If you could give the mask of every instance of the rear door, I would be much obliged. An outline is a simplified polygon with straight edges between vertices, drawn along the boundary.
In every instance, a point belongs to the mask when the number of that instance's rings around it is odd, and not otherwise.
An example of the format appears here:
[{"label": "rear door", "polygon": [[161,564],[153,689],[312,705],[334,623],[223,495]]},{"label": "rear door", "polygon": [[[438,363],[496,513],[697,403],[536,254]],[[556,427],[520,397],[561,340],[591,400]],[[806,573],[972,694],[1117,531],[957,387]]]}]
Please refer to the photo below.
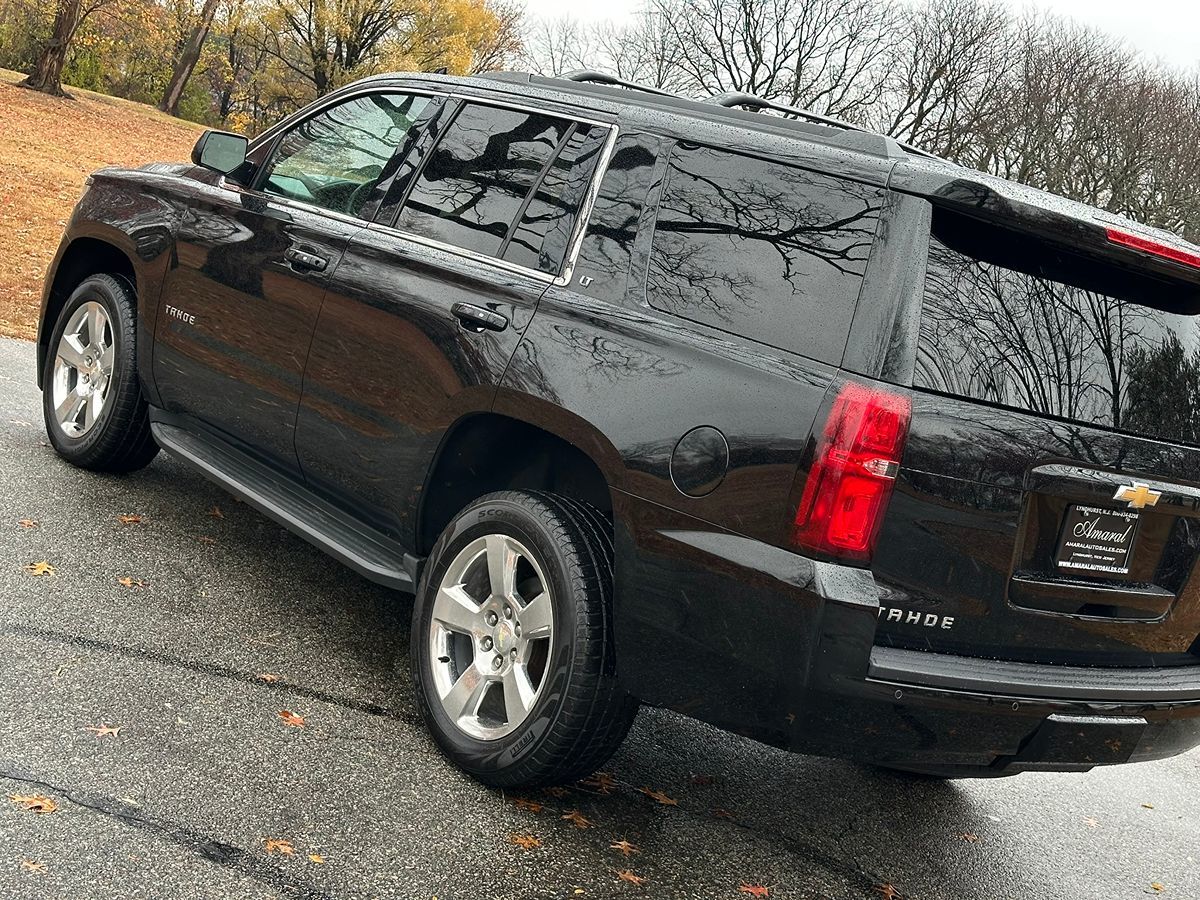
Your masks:
[{"label": "rear door", "polygon": [[1041,242],[955,214],[935,210],[919,332],[911,430],[901,472],[873,566],[887,590],[880,610],[879,640],[885,644],[994,658],[1079,665],[1160,666],[1199,663],[1200,583],[1192,572],[1200,543],[1200,305],[1193,290],[1156,276],[1051,249]]},{"label": "rear door", "polygon": [[544,290],[564,274],[583,206],[596,169],[610,150],[614,126],[559,113],[526,109],[491,101],[460,98],[431,129],[431,146],[422,146],[406,161],[376,224],[354,237],[331,285],[314,335],[298,423],[298,451],[305,475],[314,486],[403,543],[413,546],[413,509],[445,429],[463,415],[491,409],[496,388]]},{"label": "rear door", "polygon": [[223,180],[187,209],[178,236],[178,262],[167,277],[162,295],[165,311],[158,318],[154,372],[166,410],[191,415],[236,442],[286,468],[296,468],[294,427],[305,361],[327,284],[338,266],[350,236],[360,230],[373,213],[393,173],[392,158],[434,101],[428,97],[378,90],[337,101],[297,123],[279,137],[250,188]]}]

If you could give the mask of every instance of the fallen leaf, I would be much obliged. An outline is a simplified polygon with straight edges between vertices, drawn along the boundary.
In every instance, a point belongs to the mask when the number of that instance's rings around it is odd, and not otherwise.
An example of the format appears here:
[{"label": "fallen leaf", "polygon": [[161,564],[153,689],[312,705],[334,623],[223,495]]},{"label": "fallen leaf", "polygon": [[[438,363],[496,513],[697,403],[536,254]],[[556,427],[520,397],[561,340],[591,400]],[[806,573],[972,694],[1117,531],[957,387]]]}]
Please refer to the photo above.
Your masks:
[{"label": "fallen leaf", "polygon": [[127,576],[117,579],[117,583],[127,588],[132,588],[141,589],[147,587],[147,582]]},{"label": "fallen leaf", "polygon": [[715,784],[716,780],[715,776],[698,774],[691,777],[691,784],[698,786],[710,786]]},{"label": "fallen leaf", "polygon": [[734,820],[734,814],[729,810],[722,808],[714,808],[711,813],[713,817],[721,819],[730,820]]},{"label": "fallen leaf", "polygon": [[1100,823],[1099,821],[1093,817],[1087,817],[1082,820],[1085,825],[1090,828],[1094,828],[1099,827]]},{"label": "fallen leaf", "polygon": [[609,794],[617,787],[617,782],[610,772],[595,772],[590,776],[580,781],[579,785],[585,788],[591,789],[605,795]]},{"label": "fallen leaf", "polygon": [[9,794],[8,798],[11,802],[37,814],[47,814],[55,812],[58,808],[57,804],[52,798],[42,795],[27,795]]},{"label": "fallen leaf", "polygon": [[539,813],[543,810],[543,805],[535,801],[522,797],[518,797],[513,800],[517,808],[534,813]]},{"label": "fallen leaf", "polygon": [[1160,893],[1166,890],[1166,886],[1159,882],[1154,882],[1149,885],[1151,890],[1156,893]]},{"label": "fallen leaf", "polygon": [[980,840],[977,834],[970,832],[965,832],[960,835],[961,840],[971,843],[976,843]]},{"label": "fallen leaf", "polygon": [[514,834],[509,837],[510,842],[526,851],[540,847],[542,842],[532,835],[524,834]]},{"label": "fallen leaf", "polygon": [[662,805],[677,806],[678,802],[661,791],[653,790],[648,787],[641,787],[640,792]]},{"label": "fallen leaf", "polygon": [[1146,809],[1153,809],[1155,808],[1153,804],[1149,803],[1144,803],[1143,802],[1142,807]]},{"label": "fallen leaf", "polygon": [[638,886],[643,885],[646,879],[643,877],[639,876],[628,870],[616,871],[617,876],[620,880],[628,882]]},{"label": "fallen leaf", "polygon": [[258,679],[266,683],[271,684],[277,683],[281,680],[281,676],[273,673],[261,673],[257,675]]},{"label": "fallen leaf", "polygon": [[554,786],[556,787],[545,788],[544,793],[556,799],[562,799],[568,796],[568,790],[560,786]]},{"label": "fallen leaf", "polygon": [[55,567],[46,561],[42,561],[34,563],[29,563],[23,567],[24,571],[32,577],[38,577],[49,576],[55,574]]},{"label": "fallen leaf", "polygon": [[85,726],[85,730],[93,731],[98,739],[107,736],[116,738],[124,726],[114,726],[103,725],[99,726]]},{"label": "fallen leaf", "polygon": [[18,519],[18,525],[23,528],[30,529],[39,527],[40,522],[27,518]]},{"label": "fallen leaf", "polygon": [[224,515],[221,510],[219,506],[214,505],[211,509],[208,514],[211,517],[218,519],[223,519]]},{"label": "fallen leaf", "polygon": [[44,874],[48,870],[44,862],[23,859],[19,865],[22,869],[32,874]]},{"label": "fallen leaf", "polygon": [[123,514],[118,516],[119,523],[123,525],[137,525],[142,524],[143,520],[141,516],[136,514]]},{"label": "fallen leaf", "polygon": [[635,853],[641,853],[640,849],[633,845],[625,839],[609,844],[610,849],[617,850],[627,857]]},{"label": "fallen leaf", "polygon": [[898,888],[889,883],[876,885],[876,891],[880,893],[885,900],[904,900]]},{"label": "fallen leaf", "polygon": [[323,856],[319,854],[313,853],[308,856],[309,860],[314,863],[319,864],[324,864],[326,860]]},{"label": "fallen leaf", "polygon": [[577,829],[585,829],[593,827],[593,823],[588,819],[578,810],[571,810],[559,818],[570,821]]},{"label": "fallen leaf", "polygon": [[277,853],[282,855],[291,856],[295,854],[295,848],[289,840],[283,839],[278,839],[264,838],[265,847],[267,854],[272,854]]},{"label": "fallen leaf", "polygon": [[278,715],[285,725],[297,728],[302,728],[306,726],[306,721],[305,717],[294,713],[288,710],[281,710]]},{"label": "fallen leaf", "polygon": [[769,896],[769,887],[760,884],[754,885],[743,883],[739,886],[739,892],[755,897],[764,898]]}]

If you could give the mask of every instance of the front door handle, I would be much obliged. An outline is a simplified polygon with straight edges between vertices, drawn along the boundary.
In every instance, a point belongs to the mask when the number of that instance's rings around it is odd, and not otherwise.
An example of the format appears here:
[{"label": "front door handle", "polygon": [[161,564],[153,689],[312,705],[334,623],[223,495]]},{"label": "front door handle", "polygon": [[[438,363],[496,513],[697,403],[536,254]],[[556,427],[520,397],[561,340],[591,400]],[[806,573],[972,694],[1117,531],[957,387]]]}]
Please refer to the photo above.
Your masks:
[{"label": "front door handle", "polygon": [[501,314],[469,303],[457,303],[452,306],[452,311],[464,328],[475,333],[483,332],[483,330],[503,331],[509,326],[509,319]]},{"label": "front door handle", "polygon": [[317,254],[304,251],[291,246],[285,253],[285,257],[296,269],[305,269],[313,271],[324,271],[328,264],[328,259]]}]

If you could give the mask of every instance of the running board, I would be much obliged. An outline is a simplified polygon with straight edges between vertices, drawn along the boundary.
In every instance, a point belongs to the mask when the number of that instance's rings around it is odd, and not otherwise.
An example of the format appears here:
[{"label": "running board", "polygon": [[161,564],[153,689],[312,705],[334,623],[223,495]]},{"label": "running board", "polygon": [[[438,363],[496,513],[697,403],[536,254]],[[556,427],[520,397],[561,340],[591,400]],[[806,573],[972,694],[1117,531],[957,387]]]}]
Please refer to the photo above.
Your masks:
[{"label": "running board", "polygon": [[372,581],[397,590],[413,593],[419,561],[394,542],[315,497],[302,486],[216,438],[194,432],[158,419],[152,410],[151,430],[157,443],[172,454],[253,507]]}]

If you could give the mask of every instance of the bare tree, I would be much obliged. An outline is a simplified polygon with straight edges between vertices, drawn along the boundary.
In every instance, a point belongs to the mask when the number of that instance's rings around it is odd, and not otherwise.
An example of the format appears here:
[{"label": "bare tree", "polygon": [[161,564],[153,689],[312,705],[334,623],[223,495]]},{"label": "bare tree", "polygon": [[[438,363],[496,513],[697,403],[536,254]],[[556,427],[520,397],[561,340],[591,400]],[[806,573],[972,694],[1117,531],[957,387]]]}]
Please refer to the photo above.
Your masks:
[{"label": "bare tree", "polygon": [[851,114],[878,100],[881,84],[880,61],[896,39],[897,12],[888,0],[652,0],[658,25],[665,30],[675,48],[674,63],[682,73],[690,93],[705,95],[738,90],[772,99],[801,104],[838,115]]},{"label": "bare tree", "polygon": [[604,61],[597,58],[598,54],[592,54],[590,63],[585,61],[584,30],[578,21],[569,17],[535,20],[527,27],[521,61],[534,74],[557,76],[572,70],[591,66],[604,67]]},{"label": "bare tree", "polygon": [[904,36],[889,59],[881,120],[882,130],[905,141],[957,159],[969,152],[972,136],[986,124],[1004,101],[1003,89],[1011,80],[1015,66],[1012,42],[1022,39],[1006,9],[976,0],[930,0],[925,5],[908,9],[902,16]]}]

